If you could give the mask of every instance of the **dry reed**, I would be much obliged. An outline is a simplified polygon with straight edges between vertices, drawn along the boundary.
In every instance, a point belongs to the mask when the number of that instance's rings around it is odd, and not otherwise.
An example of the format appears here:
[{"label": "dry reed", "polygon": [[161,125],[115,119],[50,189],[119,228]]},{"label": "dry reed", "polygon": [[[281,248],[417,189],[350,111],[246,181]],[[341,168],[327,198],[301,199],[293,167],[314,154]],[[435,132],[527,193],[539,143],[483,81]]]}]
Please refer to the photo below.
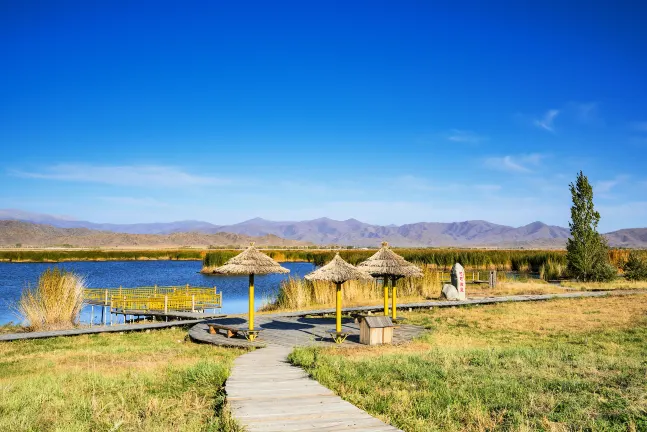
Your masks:
[{"label": "dry reed", "polygon": [[[335,289],[333,283],[322,281],[311,281],[295,278],[289,278],[281,283],[277,298],[263,307],[263,311],[280,310],[297,310],[310,308],[316,306],[327,306],[335,303]],[[441,289],[440,273],[424,267],[422,278],[402,278],[397,281],[398,296],[424,298],[428,299],[438,297]],[[342,293],[344,304],[351,303],[376,303],[383,298],[382,278],[367,281],[348,281],[343,284]]]},{"label": "dry reed", "polygon": [[60,329],[73,327],[78,324],[80,311],[82,307],[84,282],[83,278],[73,273],[51,267],[41,274],[36,287],[26,287],[23,292],[18,305],[18,309],[21,315],[27,320],[32,331]]}]

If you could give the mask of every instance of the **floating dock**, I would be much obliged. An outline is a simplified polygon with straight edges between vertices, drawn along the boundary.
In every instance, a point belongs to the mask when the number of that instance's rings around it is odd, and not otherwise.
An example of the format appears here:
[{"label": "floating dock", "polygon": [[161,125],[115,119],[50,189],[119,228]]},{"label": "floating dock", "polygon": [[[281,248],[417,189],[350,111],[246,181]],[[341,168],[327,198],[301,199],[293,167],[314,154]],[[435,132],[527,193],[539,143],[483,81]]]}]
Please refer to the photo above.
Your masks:
[{"label": "floating dock", "polygon": [[[222,308],[222,293],[218,293],[216,287],[211,288],[203,287],[192,287],[188,284],[181,286],[159,286],[128,288],[100,288],[84,289],[84,304],[91,306],[91,314],[94,319],[94,307],[101,307],[101,321],[103,325],[114,325],[113,316],[119,320],[119,316],[122,316],[125,323],[130,315],[132,322],[149,319],[166,321],[170,320],[197,319],[206,319],[221,316],[217,311]],[[211,309],[214,313],[205,313]]]}]

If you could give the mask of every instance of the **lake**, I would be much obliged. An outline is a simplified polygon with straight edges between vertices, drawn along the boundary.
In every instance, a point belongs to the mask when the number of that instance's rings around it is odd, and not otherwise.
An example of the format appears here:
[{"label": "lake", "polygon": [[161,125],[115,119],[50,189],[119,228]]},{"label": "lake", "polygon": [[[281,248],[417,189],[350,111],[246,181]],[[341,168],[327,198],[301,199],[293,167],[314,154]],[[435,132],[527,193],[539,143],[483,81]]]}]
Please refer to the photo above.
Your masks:
[{"label": "lake", "polygon": [[[200,274],[201,261],[113,261],[91,262],[83,262],[45,263],[0,263],[0,325],[12,322],[19,323],[20,319],[16,314],[13,307],[20,297],[23,287],[36,284],[40,274],[49,267],[55,266],[75,272],[85,277],[87,288],[109,288],[147,286],[166,286],[185,285],[209,287],[216,286],[219,292],[223,292],[223,304],[222,313],[247,313],[248,276],[211,276]],[[301,277],[313,270],[314,264],[302,262],[288,262],[281,265],[291,270],[289,275],[274,274],[255,277],[256,306],[259,307],[276,296],[281,282],[289,277]],[[90,322],[90,308],[84,308],[81,317],[81,322]],[[98,323],[100,308],[96,307],[94,321]]]}]

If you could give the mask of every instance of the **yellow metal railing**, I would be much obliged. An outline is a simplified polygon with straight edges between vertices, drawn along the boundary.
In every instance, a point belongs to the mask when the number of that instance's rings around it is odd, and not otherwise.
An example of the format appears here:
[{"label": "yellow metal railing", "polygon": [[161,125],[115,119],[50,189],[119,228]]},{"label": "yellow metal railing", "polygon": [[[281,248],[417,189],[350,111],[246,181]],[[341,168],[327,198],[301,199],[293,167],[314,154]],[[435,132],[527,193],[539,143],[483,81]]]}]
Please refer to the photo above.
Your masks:
[{"label": "yellow metal railing", "polygon": [[157,286],[149,287],[101,289],[84,289],[84,299],[89,302],[108,306],[112,309],[147,311],[163,311],[167,313],[169,310],[178,311],[193,311],[218,308],[222,308],[222,294],[217,292],[215,288],[192,287],[191,286],[161,287]]}]

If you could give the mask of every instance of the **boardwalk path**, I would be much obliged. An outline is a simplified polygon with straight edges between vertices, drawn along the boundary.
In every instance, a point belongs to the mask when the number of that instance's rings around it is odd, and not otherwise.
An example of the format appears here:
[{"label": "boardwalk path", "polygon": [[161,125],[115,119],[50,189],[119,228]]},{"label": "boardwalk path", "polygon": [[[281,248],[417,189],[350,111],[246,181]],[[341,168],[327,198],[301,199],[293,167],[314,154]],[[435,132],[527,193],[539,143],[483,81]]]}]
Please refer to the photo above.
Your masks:
[{"label": "boardwalk path", "polygon": [[330,390],[308,377],[302,369],[290,365],[286,359],[292,349],[280,346],[269,346],[264,349],[254,351],[239,357],[234,361],[234,367],[226,385],[227,396],[233,416],[250,432],[291,431],[397,431],[399,430],[382,422],[337,396]]},{"label": "boardwalk path", "polygon": [[21,340],[40,339],[67,336],[76,336],[90,334],[139,331],[154,330],[180,326],[194,325],[204,321],[201,319],[189,320],[150,323],[142,324],[132,324],[108,326],[101,326],[87,327],[65,330],[60,330],[37,332],[31,332],[4,334],[0,334],[0,340],[5,342]]}]

